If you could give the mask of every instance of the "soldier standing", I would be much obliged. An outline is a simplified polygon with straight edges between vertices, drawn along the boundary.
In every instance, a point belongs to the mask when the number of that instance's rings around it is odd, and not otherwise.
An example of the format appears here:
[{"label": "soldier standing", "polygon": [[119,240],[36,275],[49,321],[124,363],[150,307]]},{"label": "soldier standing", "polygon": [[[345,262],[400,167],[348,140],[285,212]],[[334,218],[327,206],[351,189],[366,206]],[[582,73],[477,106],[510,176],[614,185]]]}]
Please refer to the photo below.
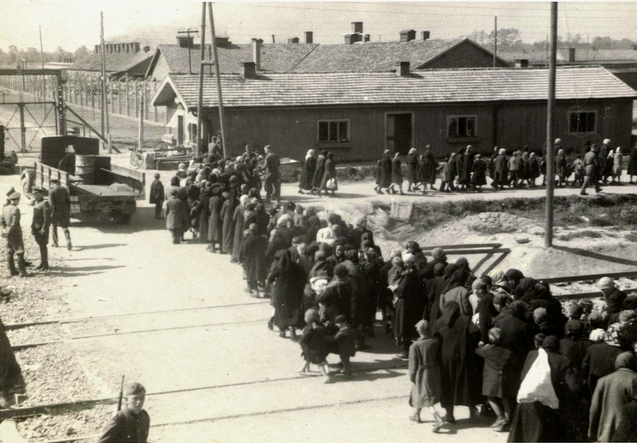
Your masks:
[{"label": "soldier standing", "polygon": [[34,238],[40,249],[41,264],[36,268],[44,271],[49,270],[48,257],[48,250],[47,246],[49,238],[49,229],[51,221],[51,206],[49,202],[44,199],[44,190],[40,188],[35,188],[33,191],[34,201],[34,210],[32,223],[31,227]]},{"label": "soldier standing", "polygon": [[67,249],[71,250],[72,246],[69,228],[70,220],[70,197],[67,189],[61,186],[59,180],[51,180],[52,186],[49,193],[49,201],[51,208],[51,223],[53,227],[52,234],[54,247],[58,247],[58,240],[57,229],[58,225],[63,229],[67,244]]},{"label": "soldier standing", "polygon": [[[12,188],[7,195],[8,197],[8,203],[2,208],[2,216],[0,219],[0,224],[2,228],[2,236],[6,237],[7,263],[11,276],[19,275],[23,277],[27,276],[26,271],[26,264],[24,256],[24,246],[22,232],[20,224],[21,214],[18,207],[20,200],[21,194]],[[16,269],[13,255],[17,255],[18,268]]]},{"label": "soldier standing", "polygon": [[126,400],[122,410],[117,412],[111,420],[106,426],[103,434],[97,443],[126,443],[130,442],[141,443],[146,443],[149,433],[150,419],[148,414],[143,408],[146,392],[144,387],[140,383],[134,382],[130,382],[125,385],[123,394]]}]

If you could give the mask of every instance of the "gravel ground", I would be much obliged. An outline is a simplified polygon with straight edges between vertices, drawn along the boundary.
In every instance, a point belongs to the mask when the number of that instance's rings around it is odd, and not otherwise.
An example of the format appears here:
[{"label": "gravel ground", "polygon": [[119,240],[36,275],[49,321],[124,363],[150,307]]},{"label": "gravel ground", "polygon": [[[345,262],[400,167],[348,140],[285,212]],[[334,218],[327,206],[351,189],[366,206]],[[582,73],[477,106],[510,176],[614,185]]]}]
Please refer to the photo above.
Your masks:
[{"label": "gravel ground", "polygon": [[10,341],[13,346],[31,343],[39,343],[59,341],[66,337],[67,335],[63,328],[57,324],[33,326],[7,331],[7,335]]},{"label": "gravel ground", "polygon": [[97,434],[107,421],[114,413],[116,406],[112,405],[97,405],[88,409],[79,409],[76,407],[62,408],[49,415],[43,415],[25,420],[18,423],[18,429],[21,435],[25,437],[30,442],[40,442],[77,436],[85,436]]}]

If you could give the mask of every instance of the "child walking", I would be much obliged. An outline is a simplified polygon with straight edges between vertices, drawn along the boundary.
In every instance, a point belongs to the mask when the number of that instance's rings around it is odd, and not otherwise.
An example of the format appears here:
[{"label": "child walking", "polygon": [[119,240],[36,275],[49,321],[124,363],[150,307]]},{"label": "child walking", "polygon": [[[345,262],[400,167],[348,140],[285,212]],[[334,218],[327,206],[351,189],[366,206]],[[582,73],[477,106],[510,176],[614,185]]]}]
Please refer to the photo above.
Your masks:
[{"label": "child walking", "polygon": [[490,344],[477,348],[476,353],[484,359],[485,363],[483,373],[483,381],[482,394],[487,397],[489,403],[497,416],[496,421],[490,426],[499,432],[503,432],[507,431],[511,416],[511,408],[512,400],[507,396],[517,391],[515,384],[515,375],[512,364],[512,352],[500,346],[502,335],[502,331],[498,328],[491,328],[488,333],[489,340]]},{"label": "child walking", "polygon": [[415,410],[414,414],[409,417],[414,422],[421,423],[420,412],[423,407],[430,408],[435,422],[432,432],[438,432],[443,422],[434,405],[440,401],[441,393],[441,377],[438,357],[440,349],[440,341],[436,338],[431,338],[429,334],[429,322],[421,319],[415,326],[420,337],[409,347],[409,375],[412,386],[409,403]]},{"label": "child walking", "polygon": [[337,315],[334,320],[334,322],[338,328],[338,331],[335,335],[327,337],[328,342],[336,346],[332,346],[331,352],[336,353],[339,355],[344,377],[347,379],[351,379],[350,358],[356,355],[356,331],[348,324],[344,315]]},{"label": "child walking", "polygon": [[305,314],[305,320],[306,324],[299,342],[303,350],[302,354],[305,360],[305,364],[300,372],[302,374],[308,373],[310,368],[310,364],[316,364],[324,378],[324,383],[330,383],[331,379],[326,361],[327,351],[325,330],[319,321],[319,315],[317,311],[312,309],[308,309]]}]

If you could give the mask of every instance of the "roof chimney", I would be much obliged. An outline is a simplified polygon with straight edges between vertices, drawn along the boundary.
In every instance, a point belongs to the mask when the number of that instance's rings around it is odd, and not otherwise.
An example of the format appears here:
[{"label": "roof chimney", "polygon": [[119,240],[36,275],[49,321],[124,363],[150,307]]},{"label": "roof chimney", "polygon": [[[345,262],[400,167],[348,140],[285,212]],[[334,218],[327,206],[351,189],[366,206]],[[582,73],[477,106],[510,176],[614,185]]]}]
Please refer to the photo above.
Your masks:
[{"label": "roof chimney", "polygon": [[398,76],[403,77],[408,76],[410,71],[410,62],[408,61],[402,61],[397,64],[397,67],[396,72]]},{"label": "roof chimney", "polygon": [[260,60],[261,54],[261,48],[262,40],[256,38],[252,38],[251,43],[252,41],[252,50],[253,60],[255,67],[256,72],[261,70]]},{"label": "roof chimney", "polygon": [[288,38],[288,44],[298,44],[299,42],[299,38],[297,37],[291,37],[293,38]]},{"label": "roof chimney", "polygon": [[518,68],[528,68],[529,64],[529,60],[527,59],[515,59],[515,67]]},{"label": "roof chimney", "polygon": [[256,76],[256,67],[254,62],[244,62],[242,68],[241,72],[241,76],[245,79],[250,78],[255,78]]},{"label": "roof chimney", "polygon": [[215,38],[215,43],[217,47],[227,47],[231,45],[231,43],[228,36],[223,36],[222,37],[216,36]]},{"label": "roof chimney", "polygon": [[400,37],[400,41],[403,42],[414,40],[416,36],[416,31],[414,30],[403,30],[399,32]]},{"label": "roof chimney", "polygon": [[143,52],[148,53],[146,52],[150,52],[150,46],[147,45],[143,47]]},{"label": "roof chimney", "polygon": [[303,34],[305,34],[305,43],[308,44],[312,44],[313,42],[313,32],[311,31],[307,31]]},{"label": "roof chimney", "polygon": [[362,34],[363,32],[363,22],[351,22],[352,28],[352,33],[357,34],[355,33]]},{"label": "roof chimney", "polygon": [[178,46],[181,48],[188,48],[193,46],[193,44],[194,38],[191,36],[183,35],[179,35],[175,38],[177,38]]},{"label": "roof chimney", "polygon": [[576,56],[576,48],[568,48],[568,62],[575,62]]},{"label": "roof chimney", "polygon": [[421,31],[421,39],[424,41],[428,40],[430,37],[430,31]]}]

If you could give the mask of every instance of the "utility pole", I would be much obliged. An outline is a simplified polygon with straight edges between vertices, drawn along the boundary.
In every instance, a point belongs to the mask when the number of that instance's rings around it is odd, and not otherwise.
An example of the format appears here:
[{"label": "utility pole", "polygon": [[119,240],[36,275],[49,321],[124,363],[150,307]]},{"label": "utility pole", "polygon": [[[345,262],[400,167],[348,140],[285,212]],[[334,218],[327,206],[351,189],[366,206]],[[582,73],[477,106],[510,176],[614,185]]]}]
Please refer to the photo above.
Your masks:
[{"label": "utility pole", "polygon": [[[41,64],[41,68],[44,69],[44,64],[43,47],[42,38],[41,25],[39,25],[39,32],[40,52]],[[43,81],[42,90],[42,101],[45,102],[46,100],[46,82],[47,78],[46,76],[42,76],[42,83]],[[46,103],[43,103],[43,111],[46,115]]]},{"label": "utility pole", "polygon": [[498,31],[497,24],[497,16],[495,16],[494,19],[494,43],[493,62],[494,69],[497,65],[497,60],[496,62],[497,56],[497,35]]},{"label": "utility pole", "polygon": [[551,4],[550,50],[549,65],[547,113],[547,140],[546,163],[547,167],[546,176],[546,199],[545,216],[546,220],[545,235],[545,248],[551,248],[553,244],[553,206],[555,171],[554,166],[555,161],[554,144],[555,135],[554,114],[555,108],[556,66],[557,27],[558,7],[558,3],[554,0]]},{"label": "utility pole", "polygon": [[224,158],[227,157],[227,151],[228,139],[227,141],[224,125],[224,113],[221,83],[216,41],[215,32],[213,11],[211,2],[208,2],[208,12],[210,23],[215,69],[215,74],[217,86],[217,92],[219,112],[220,128],[221,133],[223,154]]},{"label": "utility pole", "polygon": [[201,34],[201,57],[199,73],[198,105],[197,108],[197,136],[196,157],[200,156],[202,152],[202,146],[203,142],[202,137],[202,124],[203,102],[204,65],[205,59],[205,43],[206,9],[206,2],[202,2]]},{"label": "utility pole", "polygon": [[188,28],[185,30],[178,30],[177,34],[187,34],[188,40],[188,58],[189,70],[189,74],[193,74],[192,70],[191,57],[190,51],[191,49],[191,34],[195,34],[199,32],[198,31],[197,29]]},{"label": "utility pole", "polygon": [[106,93],[106,81],[105,58],[104,28],[103,10],[100,13],[100,40],[101,62],[101,70],[102,84],[101,93],[102,97],[101,104],[101,131],[103,137],[105,134],[105,122],[106,102],[107,98]]}]

